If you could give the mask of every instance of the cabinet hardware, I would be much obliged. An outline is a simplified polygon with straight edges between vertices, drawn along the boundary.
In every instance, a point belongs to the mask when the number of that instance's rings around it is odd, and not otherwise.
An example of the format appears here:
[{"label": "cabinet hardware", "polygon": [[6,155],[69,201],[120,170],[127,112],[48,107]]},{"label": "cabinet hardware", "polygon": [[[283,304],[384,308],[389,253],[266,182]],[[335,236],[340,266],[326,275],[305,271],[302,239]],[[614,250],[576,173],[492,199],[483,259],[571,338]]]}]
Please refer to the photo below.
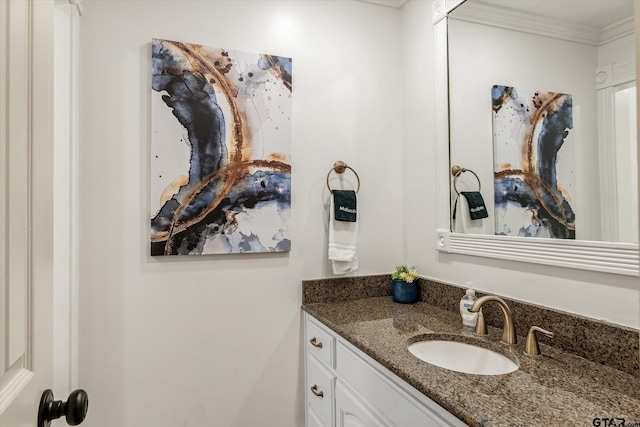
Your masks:
[{"label": "cabinet hardware", "polygon": [[316,396],[323,398],[324,394],[322,391],[318,391],[318,386],[314,384],[311,388],[312,393]]},{"label": "cabinet hardware", "polygon": [[310,341],[310,342],[313,346],[321,349],[323,346],[322,342],[318,342],[316,339],[316,337],[313,337]]}]

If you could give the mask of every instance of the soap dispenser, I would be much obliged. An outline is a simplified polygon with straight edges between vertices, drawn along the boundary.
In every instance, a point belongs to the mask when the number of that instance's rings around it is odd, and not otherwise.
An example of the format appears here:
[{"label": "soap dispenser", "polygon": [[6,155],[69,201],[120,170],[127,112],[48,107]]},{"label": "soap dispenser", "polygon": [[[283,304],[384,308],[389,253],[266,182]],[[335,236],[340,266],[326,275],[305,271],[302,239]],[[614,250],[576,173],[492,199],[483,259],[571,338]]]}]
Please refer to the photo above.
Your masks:
[{"label": "soap dispenser", "polygon": [[475,291],[474,289],[468,288],[465,295],[463,297],[460,302],[460,312],[464,326],[471,327],[475,327],[477,322],[478,313],[473,313],[468,310],[473,304],[476,300]]}]

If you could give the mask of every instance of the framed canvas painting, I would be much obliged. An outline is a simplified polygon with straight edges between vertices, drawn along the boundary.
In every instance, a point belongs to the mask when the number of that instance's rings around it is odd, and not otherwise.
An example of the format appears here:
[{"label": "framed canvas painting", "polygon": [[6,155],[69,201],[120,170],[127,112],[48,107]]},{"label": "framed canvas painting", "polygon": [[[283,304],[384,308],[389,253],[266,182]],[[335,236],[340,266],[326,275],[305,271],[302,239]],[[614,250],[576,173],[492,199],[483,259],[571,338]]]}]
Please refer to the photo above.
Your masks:
[{"label": "framed canvas painting", "polygon": [[151,256],[283,252],[289,251],[291,244],[288,231],[291,202],[291,130],[292,58],[256,53],[249,53],[155,38],[152,42],[152,90],[151,183]]}]

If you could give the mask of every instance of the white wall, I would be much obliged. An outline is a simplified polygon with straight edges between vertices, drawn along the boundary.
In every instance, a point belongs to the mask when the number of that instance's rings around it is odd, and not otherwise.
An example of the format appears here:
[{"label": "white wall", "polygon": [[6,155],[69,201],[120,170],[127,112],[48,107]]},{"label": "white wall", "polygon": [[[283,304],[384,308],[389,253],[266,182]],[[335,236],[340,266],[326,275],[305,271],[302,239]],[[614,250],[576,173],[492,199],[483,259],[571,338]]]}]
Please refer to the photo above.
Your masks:
[{"label": "white wall", "polygon": [[[92,397],[86,426],[161,427],[190,426],[303,426],[304,399],[300,310],[302,278],[332,277],[327,260],[324,204],[329,198],[324,179],[335,160],[344,160],[358,172],[363,183],[360,193],[360,275],[388,272],[402,257],[401,95],[398,10],[349,1],[86,1],[81,23],[81,41],[80,266],[80,383]],[[150,40],[155,37],[293,57],[292,251],[288,254],[150,258],[149,251]],[[345,187],[354,182],[353,176],[346,175]]]},{"label": "white wall", "polygon": [[437,227],[436,211],[434,205],[438,189],[434,188],[435,176],[432,156],[435,151],[433,112],[438,107],[434,105],[433,70],[434,45],[431,21],[431,1],[411,1],[402,10],[402,29],[404,82],[403,95],[404,181],[403,185],[405,212],[404,236],[405,260],[418,266],[421,273],[431,278],[454,284],[462,284],[471,280],[476,288],[486,292],[501,294],[512,298],[637,328],[639,327],[640,312],[638,303],[638,279],[633,277],[581,271],[548,266],[511,262],[478,257],[440,253],[435,251],[435,231]]},{"label": "white wall", "polygon": [[[302,333],[300,326],[300,280],[332,276],[326,257],[325,175],[335,160],[342,159],[354,167],[361,177],[360,271],[363,275],[389,272],[400,259],[416,265],[424,276],[459,284],[472,279],[478,289],[638,328],[638,293],[636,278],[438,253],[433,249],[436,225],[434,154],[434,117],[432,1],[410,1],[401,11],[349,1],[86,1],[82,19],[81,68],[80,239],[80,385],[89,391],[92,405],[85,426],[259,426],[296,427],[303,425]],[[148,257],[150,108],[150,39],[156,37],[294,57],[292,253],[283,255],[212,256],[191,258],[154,258]]]}]

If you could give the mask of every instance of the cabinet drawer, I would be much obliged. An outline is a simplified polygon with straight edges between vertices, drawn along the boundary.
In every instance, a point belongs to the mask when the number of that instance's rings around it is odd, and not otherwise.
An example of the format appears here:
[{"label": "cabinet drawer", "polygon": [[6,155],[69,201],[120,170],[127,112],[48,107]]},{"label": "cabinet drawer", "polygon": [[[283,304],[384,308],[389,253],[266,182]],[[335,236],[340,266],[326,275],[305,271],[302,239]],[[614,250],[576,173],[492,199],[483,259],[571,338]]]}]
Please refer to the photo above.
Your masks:
[{"label": "cabinet drawer", "polygon": [[307,359],[307,388],[306,392],[307,410],[308,421],[314,419],[314,425],[321,425],[329,427],[333,425],[333,413],[334,391],[335,376],[314,356],[308,354]]},{"label": "cabinet drawer", "polygon": [[334,354],[335,340],[332,334],[309,317],[307,317],[306,328],[306,338],[307,354],[311,354],[315,356],[329,367],[334,368]]}]

